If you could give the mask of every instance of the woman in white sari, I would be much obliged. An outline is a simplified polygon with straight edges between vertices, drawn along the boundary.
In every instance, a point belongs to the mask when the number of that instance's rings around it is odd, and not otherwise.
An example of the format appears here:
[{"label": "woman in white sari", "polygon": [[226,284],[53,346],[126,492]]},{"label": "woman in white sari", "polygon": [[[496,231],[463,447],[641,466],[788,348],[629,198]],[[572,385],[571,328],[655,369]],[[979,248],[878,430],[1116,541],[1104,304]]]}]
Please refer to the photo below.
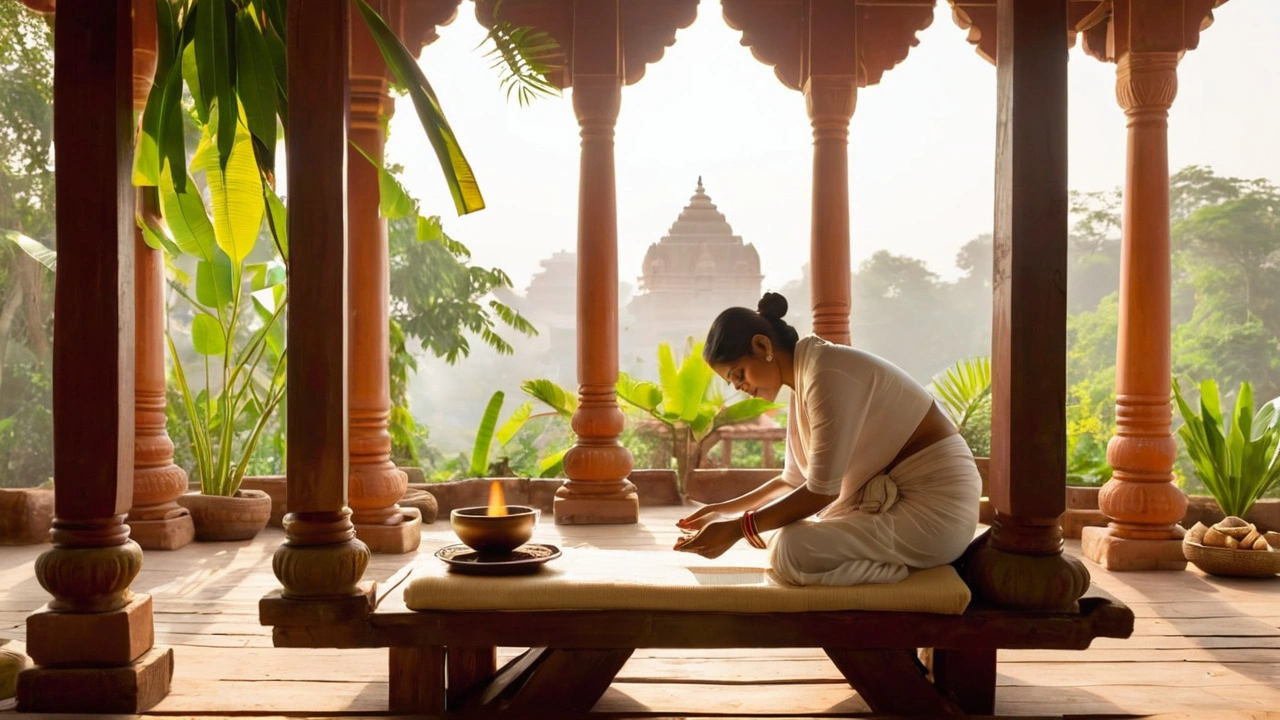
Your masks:
[{"label": "woman in white sari", "polygon": [[704,506],[677,523],[686,534],[674,548],[714,559],[743,538],[756,547],[767,547],[760,534],[777,530],[767,542],[771,568],[792,584],[843,585],[898,582],[912,569],[948,564],[959,557],[973,537],[979,514],[980,478],[968,446],[925,389],[895,365],[872,354],[810,336],[802,339],[784,319],[788,303],[781,295],[766,292],[757,311],[730,307],[714,321],[704,348],[704,358],[720,376],[744,394],[774,400],[784,385],[792,389],[783,475],[736,499]]}]

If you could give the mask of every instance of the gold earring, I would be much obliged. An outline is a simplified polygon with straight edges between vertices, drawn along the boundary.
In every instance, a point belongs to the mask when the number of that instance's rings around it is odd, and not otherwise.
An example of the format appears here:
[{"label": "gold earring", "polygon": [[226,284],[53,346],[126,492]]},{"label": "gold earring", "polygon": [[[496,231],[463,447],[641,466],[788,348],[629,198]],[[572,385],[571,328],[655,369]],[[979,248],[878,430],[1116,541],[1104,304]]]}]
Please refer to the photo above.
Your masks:
[{"label": "gold earring", "polygon": [[766,362],[772,362],[773,360],[773,356],[770,354],[766,356]]}]

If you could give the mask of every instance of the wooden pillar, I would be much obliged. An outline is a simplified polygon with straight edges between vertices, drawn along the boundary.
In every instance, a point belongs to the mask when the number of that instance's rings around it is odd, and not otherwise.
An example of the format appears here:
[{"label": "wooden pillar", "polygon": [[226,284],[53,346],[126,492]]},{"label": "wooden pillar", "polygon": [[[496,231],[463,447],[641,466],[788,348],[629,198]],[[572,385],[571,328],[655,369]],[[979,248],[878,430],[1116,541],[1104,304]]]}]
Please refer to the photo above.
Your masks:
[{"label": "wooden pillar", "polygon": [[1071,608],[1089,585],[1089,573],[1079,560],[1064,555],[1060,518],[1065,506],[1066,288],[1068,204],[1067,167],[1067,0],[999,0],[997,10],[997,138],[993,286],[994,296],[991,472],[990,493],[996,512],[989,541],[975,552],[969,565],[969,583],[985,599],[1001,606],[1034,609]]},{"label": "wooden pillar", "polygon": [[814,0],[810,3],[807,42],[809,75],[802,88],[813,130],[814,143],[811,236],[811,285],[814,333],[830,341],[850,344],[851,277],[848,160],[849,125],[855,109],[858,89],[857,10],[854,3],[841,0]]},{"label": "wooden pillar", "polygon": [[61,254],[56,287],[53,363],[53,424],[55,455],[55,514],[52,533],[53,548],[40,555],[34,567],[37,580],[53,597],[47,605],[27,618],[27,650],[38,667],[23,672],[18,679],[18,707],[23,712],[88,712],[133,713],[145,711],[168,694],[173,651],[155,648],[151,596],[132,594],[129,588],[142,565],[143,554],[124,523],[133,492],[134,404],[134,192],[131,184],[132,90],[132,28],[130,0],[59,0],[54,41],[54,118],[58,248]]},{"label": "wooden pillar", "polygon": [[[386,220],[379,215],[380,197],[377,169],[355,148],[348,149],[348,184],[350,340],[349,391],[350,504],[357,535],[374,552],[403,553],[415,550],[421,541],[421,514],[416,508],[401,508],[397,504],[407,488],[407,475],[391,462],[389,359],[389,252]],[[382,163],[385,140],[383,123],[391,114],[385,63],[367,27],[357,13],[351,20],[350,85],[350,141],[376,162]],[[383,0],[372,5],[395,30],[399,24],[400,0]]]},{"label": "wooden pillar", "polygon": [[[174,464],[174,446],[166,430],[165,267],[163,253],[146,245],[140,228],[135,223],[133,244],[135,259],[135,426],[132,506],[127,517],[133,539],[144,549],[173,550],[189,544],[194,538],[194,527],[189,511],[175,502],[187,490],[188,480],[186,471]],[[139,118],[146,103],[156,68],[156,9],[153,0],[134,0],[133,78],[132,93],[133,107]],[[144,188],[137,192],[138,215],[159,213],[155,188]]]},{"label": "wooden pillar", "polygon": [[573,4],[572,102],[581,130],[580,186],[579,190],[577,292],[579,406],[571,421],[577,440],[563,459],[568,480],[558,491],[553,510],[558,524],[633,523],[638,521],[639,508],[635,486],[627,479],[633,467],[632,455],[618,440],[625,422],[615,394],[618,371],[618,285],[616,197],[614,155],[614,130],[620,107],[623,78],[619,0],[597,2]]},{"label": "wooden pillar", "polygon": [[367,546],[356,538],[347,502],[348,416],[347,369],[348,362],[347,241],[347,119],[349,3],[345,0],[311,0],[305,4],[290,3],[288,11],[288,89],[290,108],[288,127],[288,229],[292,238],[306,239],[292,244],[289,271],[287,501],[290,512],[285,518],[285,541],[275,554],[272,567],[283,586],[283,603],[308,599],[322,606],[329,600],[361,602],[369,589],[358,585],[371,555]]},{"label": "wooden pillar", "polygon": [[1127,117],[1127,150],[1122,229],[1121,281],[1116,376],[1116,435],[1109,443],[1107,457],[1115,473],[1099,494],[1099,509],[1111,519],[1108,528],[1084,528],[1082,542],[1085,555],[1109,570],[1183,570],[1186,563],[1181,547],[1182,530],[1177,524],[1186,512],[1186,496],[1174,483],[1173,467],[1178,449],[1171,431],[1171,277],[1167,117],[1177,89],[1177,64],[1186,46],[1183,2],[1158,0],[1130,0],[1117,3],[1113,31],[1118,35],[1116,96]]}]

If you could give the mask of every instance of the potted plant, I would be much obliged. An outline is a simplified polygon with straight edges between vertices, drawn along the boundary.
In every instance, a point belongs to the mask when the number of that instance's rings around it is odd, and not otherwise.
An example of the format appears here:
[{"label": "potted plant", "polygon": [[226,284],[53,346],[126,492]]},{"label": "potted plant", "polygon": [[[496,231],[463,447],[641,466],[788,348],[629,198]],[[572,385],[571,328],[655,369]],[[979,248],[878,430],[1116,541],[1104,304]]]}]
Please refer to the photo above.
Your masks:
[{"label": "potted plant", "polygon": [[[195,176],[190,177],[180,193],[171,181],[159,184],[160,203],[169,237],[148,230],[169,253],[172,289],[190,306],[189,343],[204,371],[202,387],[193,387],[171,331],[167,339],[186,418],[186,431],[195,461],[201,492],[186,495],[178,501],[191,511],[198,540],[235,540],[251,538],[265,526],[271,514],[271,499],[264,491],[241,489],[241,482],[262,434],[285,395],[286,352],[284,347],[285,271],[288,244],[273,230],[275,250],[265,262],[246,262],[257,247],[266,209],[262,197],[275,194],[262,180],[249,131],[237,122],[234,143],[223,168],[217,144],[219,115],[211,113],[190,166],[205,181],[209,192],[208,208],[197,189]],[[194,275],[182,270],[194,265]]]},{"label": "potted plant", "polygon": [[1275,528],[1261,528],[1243,519],[1255,502],[1280,481],[1280,396],[1265,404],[1255,413],[1251,386],[1247,381],[1241,384],[1232,410],[1222,413],[1217,383],[1211,379],[1201,382],[1198,411],[1185,400],[1176,377],[1173,383],[1175,400],[1184,423],[1178,431],[1197,475],[1227,517],[1211,526],[1197,522],[1184,538],[1184,556],[1204,571],[1214,574],[1270,577],[1280,571],[1280,551],[1280,537]]},{"label": "potted plant", "polygon": [[670,343],[664,342],[657,347],[659,383],[635,379],[621,372],[616,393],[620,400],[660,424],[669,438],[676,464],[677,491],[682,501],[687,498],[694,472],[704,454],[716,438],[715,431],[724,426],[748,421],[782,406],[760,398],[746,398],[727,404],[714,372],[702,357],[702,343],[689,343],[685,356],[678,362]]}]

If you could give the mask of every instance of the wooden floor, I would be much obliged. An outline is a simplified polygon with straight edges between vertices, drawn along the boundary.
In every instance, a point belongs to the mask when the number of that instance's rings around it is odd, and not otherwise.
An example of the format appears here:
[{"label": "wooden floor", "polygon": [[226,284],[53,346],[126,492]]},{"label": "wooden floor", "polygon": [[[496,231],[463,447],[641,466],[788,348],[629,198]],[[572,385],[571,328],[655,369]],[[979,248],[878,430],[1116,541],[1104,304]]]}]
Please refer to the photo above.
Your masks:
[{"label": "wooden floor", "polygon": [[[1130,606],[1137,617],[1134,637],[1127,640],[1099,639],[1089,651],[1001,651],[997,714],[1035,716],[1134,715],[1186,713],[1185,717],[1269,716],[1280,709],[1280,580],[1226,580],[1207,576],[1193,568],[1185,572],[1112,574],[1090,563],[1095,593],[1111,595]],[[133,589],[154,594],[157,643],[175,647],[176,667],[172,694],[152,712],[157,715],[314,715],[343,716],[383,714],[387,706],[387,650],[297,650],[272,648],[270,630],[257,624],[257,600],[278,584],[270,568],[271,555],[283,536],[274,528],[247,543],[199,543],[175,552],[150,552]],[[595,711],[627,716],[848,716],[868,711],[820,651],[638,650]],[[667,553],[675,540],[679,507],[646,510],[639,526],[539,526],[534,540],[565,546],[585,545]],[[0,548],[0,637],[21,641],[25,636],[24,617],[48,598],[33,576],[33,562],[43,547]],[[418,556],[375,556],[365,577],[383,582],[411,562],[437,562],[429,554],[454,540],[446,520],[427,527]],[[725,561],[758,552],[744,547],[734,549]],[[503,660],[517,650],[503,649]]]}]

